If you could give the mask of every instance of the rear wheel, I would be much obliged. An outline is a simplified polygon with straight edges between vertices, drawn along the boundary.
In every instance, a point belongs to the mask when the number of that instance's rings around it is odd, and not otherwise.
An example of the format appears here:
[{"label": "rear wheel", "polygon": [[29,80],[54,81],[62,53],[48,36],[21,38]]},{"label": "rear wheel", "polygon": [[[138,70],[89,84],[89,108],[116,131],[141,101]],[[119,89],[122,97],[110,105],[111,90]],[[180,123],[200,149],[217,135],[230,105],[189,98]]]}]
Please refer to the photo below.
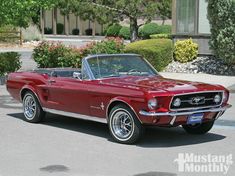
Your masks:
[{"label": "rear wheel", "polygon": [[206,133],[213,127],[214,121],[209,121],[211,122],[200,123],[202,124],[188,125],[182,125],[182,126],[187,133],[192,134],[204,134]]},{"label": "rear wheel", "polygon": [[41,121],[44,117],[45,116],[45,112],[43,111],[37,98],[31,91],[27,91],[29,92],[26,92],[23,98],[23,107],[25,120],[32,123],[37,123]]},{"label": "rear wheel", "polygon": [[143,133],[143,127],[137,118],[135,114],[128,106],[121,104],[119,104],[112,109],[109,115],[108,125],[109,127],[110,132],[115,141],[125,144],[131,144],[136,142],[140,138]]}]

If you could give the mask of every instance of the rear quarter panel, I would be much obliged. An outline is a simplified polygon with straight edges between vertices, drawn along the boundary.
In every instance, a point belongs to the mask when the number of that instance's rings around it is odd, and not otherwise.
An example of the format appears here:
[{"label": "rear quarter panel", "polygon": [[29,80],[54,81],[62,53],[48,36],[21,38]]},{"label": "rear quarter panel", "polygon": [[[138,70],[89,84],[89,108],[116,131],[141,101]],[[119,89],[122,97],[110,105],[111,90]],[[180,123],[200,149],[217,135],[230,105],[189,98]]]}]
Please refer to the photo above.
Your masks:
[{"label": "rear quarter panel", "polygon": [[16,72],[14,73],[10,73],[8,76],[7,84],[6,85],[8,91],[13,98],[19,101],[23,101],[21,99],[21,91],[25,89],[28,89],[34,92],[37,96],[39,95],[38,88],[39,85],[46,84],[46,80],[48,76],[44,75],[41,75],[37,73],[29,72]]}]

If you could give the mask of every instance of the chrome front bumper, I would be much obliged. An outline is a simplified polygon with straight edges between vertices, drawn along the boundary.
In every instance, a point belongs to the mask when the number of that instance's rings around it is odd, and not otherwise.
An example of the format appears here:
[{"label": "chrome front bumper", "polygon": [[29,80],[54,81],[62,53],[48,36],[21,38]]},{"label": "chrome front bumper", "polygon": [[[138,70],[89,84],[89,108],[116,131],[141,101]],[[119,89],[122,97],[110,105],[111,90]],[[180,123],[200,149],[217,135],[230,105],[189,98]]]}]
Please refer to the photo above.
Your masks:
[{"label": "chrome front bumper", "polygon": [[228,103],[228,105],[221,107],[205,109],[201,109],[186,111],[179,111],[163,112],[148,112],[143,110],[139,111],[140,116],[141,115],[148,116],[174,116],[189,115],[197,113],[212,112],[222,112],[231,107],[233,105],[229,105]]},{"label": "chrome front bumper", "polygon": [[189,115],[197,113],[214,112],[220,112],[216,115],[215,119],[219,118],[225,111],[227,109],[233,106],[231,105],[227,104],[229,105],[222,106],[224,107],[211,108],[205,109],[201,109],[185,111],[179,111],[163,112],[148,112],[143,110],[139,111],[139,114],[145,116],[153,117],[164,116],[172,116],[172,118],[170,122],[170,125],[173,125],[177,117],[178,116]]}]

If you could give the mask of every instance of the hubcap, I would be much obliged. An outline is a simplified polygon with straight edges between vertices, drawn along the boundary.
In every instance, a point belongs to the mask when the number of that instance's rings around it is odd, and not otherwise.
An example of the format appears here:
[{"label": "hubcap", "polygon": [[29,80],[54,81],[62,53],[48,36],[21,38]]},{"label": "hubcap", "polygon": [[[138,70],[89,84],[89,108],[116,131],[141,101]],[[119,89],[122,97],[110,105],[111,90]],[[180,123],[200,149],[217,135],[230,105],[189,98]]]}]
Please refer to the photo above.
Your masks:
[{"label": "hubcap", "polygon": [[29,120],[32,120],[34,118],[36,111],[36,104],[35,100],[31,95],[27,95],[27,96],[24,100],[24,113],[25,117]]},{"label": "hubcap", "polygon": [[124,111],[119,111],[115,113],[112,119],[112,130],[117,137],[123,139],[127,139],[132,134],[133,128],[133,121],[129,114]]}]

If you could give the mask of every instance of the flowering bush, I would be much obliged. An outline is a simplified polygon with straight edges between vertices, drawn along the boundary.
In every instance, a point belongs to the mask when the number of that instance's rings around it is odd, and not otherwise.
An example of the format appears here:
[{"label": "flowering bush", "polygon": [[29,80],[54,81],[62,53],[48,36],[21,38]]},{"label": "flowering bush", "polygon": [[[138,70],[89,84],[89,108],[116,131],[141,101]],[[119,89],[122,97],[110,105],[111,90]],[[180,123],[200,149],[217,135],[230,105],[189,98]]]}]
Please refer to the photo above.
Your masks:
[{"label": "flowering bush", "polygon": [[42,42],[41,44],[34,49],[33,56],[34,59],[38,65],[38,67],[44,68],[61,67],[78,67],[80,62],[80,56],[79,52],[74,51],[72,48],[67,47],[60,43],[54,43]]},{"label": "flowering bush", "polygon": [[38,67],[44,68],[63,67],[76,67],[76,68],[81,66],[81,59],[86,56],[90,54],[102,54],[100,53],[113,54],[122,53],[124,48],[123,42],[122,39],[118,38],[111,37],[99,42],[91,42],[84,46],[79,48],[71,47],[67,47],[64,45],[60,43],[55,43],[43,42],[34,49],[33,56],[34,59],[38,65]]},{"label": "flowering bush", "polygon": [[89,49],[88,47],[87,53],[92,54],[115,54],[122,53],[124,48],[123,41],[121,38],[118,38],[110,37],[100,42],[94,43],[93,44]]}]

